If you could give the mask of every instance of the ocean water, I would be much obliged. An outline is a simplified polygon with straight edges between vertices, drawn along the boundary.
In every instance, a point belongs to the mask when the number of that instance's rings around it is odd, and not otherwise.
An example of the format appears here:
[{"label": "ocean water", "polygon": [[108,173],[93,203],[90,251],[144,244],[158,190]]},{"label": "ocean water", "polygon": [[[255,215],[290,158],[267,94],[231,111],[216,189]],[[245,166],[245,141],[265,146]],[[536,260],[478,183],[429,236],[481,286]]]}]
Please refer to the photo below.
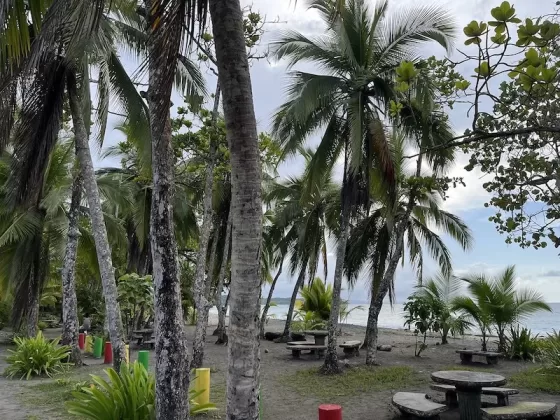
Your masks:
[{"label": "ocean water", "polygon": [[[560,331],[560,303],[550,303],[554,312],[539,312],[525,319],[521,320],[521,324],[531,329],[533,334],[546,334],[554,329]],[[390,305],[385,303],[383,306],[379,316],[379,326],[383,328],[399,329],[403,329],[404,323],[403,308],[403,304],[395,304],[391,309]],[[368,304],[350,304],[348,309],[353,309],[346,320],[342,321],[346,323],[363,326],[367,326],[368,308]],[[276,319],[285,319],[288,311],[288,305],[278,305],[270,308],[268,313]],[[475,333],[478,331],[474,330],[471,332]]]}]

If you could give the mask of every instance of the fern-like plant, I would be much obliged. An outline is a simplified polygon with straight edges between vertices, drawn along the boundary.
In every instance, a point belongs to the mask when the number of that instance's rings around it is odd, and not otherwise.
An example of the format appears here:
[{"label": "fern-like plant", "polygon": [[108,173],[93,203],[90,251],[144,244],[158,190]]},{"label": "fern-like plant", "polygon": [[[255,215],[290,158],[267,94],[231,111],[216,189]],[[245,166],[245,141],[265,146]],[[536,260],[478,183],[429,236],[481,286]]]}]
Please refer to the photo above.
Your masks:
[{"label": "fern-like plant", "polygon": [[13,342],[17,345],[15,350],[7,350],[10,354],[6,359],[9,365],[5,371],[5,375],[9,378],[19,377],[27,380],[34,376],[46,376],[51,377],[66,370],[68,365],[65,361],[69,358],[70,346],[61,346],[58,339],[52,340],[46,339],[40,331],[36,337],[29,338],[21,337],[15,337]]},{"label": "fern-like plant", "polygon": [[[92,383],[89,387],[83,387],[78,391],[72,393],[75,399],[66,404],[68,412],[83,419],[98,420],[112,419],[119,420],[155,420],[155,378],[140,364],[136,362],[129,366],[123,365],[120,375],[112,368],[105,370],[108,380],[96,375],[91,375]],[[200,393],[189,392],[191,414],[198,414],[208,412],[216,409],[214,404],[197,404],[194,400]]]}]

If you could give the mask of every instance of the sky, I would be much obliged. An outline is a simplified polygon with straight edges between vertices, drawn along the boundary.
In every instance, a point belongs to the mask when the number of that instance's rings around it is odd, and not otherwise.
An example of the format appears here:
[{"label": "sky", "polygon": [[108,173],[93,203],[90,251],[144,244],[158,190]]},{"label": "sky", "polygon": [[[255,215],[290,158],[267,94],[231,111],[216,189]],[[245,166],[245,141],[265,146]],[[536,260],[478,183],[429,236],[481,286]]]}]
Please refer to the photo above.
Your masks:
[{"label": "sky", "polygon": [[[460,156],[449,175],[463,177],[467,186],[450,191],[448,200],[444,204],[444,208],[460,216],[471,229],[475,240],[473,248],[468,252],[464,252],[447,238],[446,242],[452,253],[454,272],[459,275],[482,272],[492,275],[515,263],[520,287],[531,287],[541,292],[548,302],[560,302],[560,268],[558,251],[551,246],[541,250],[525,249],[505,244],[505,237],[497,232],[493,223],[487,220],[495,210],[483,207],[490,195],[481,187],[485,179],[477,170],[466,172],[463,168],[468,160],[468,156]],[[309,35],[320,34],[325,31],[316,13],[306,10],[305,0],[266,0],[240,0],[243,6],[252,5],[252,10],[267,16],[268,21],[278,22],[269,24],[261,48],[265,49],[267,44],[286,30],[296,30]],[[259,131],[269,131],[273,112],[285,99],[285,88],[288,81],[286,66],[282,63],[261,60],[252,64],[251,73],[255,108]],[[448,9],[457,22],[457,27],[462,28],[472,20],[488,20],[491,8],[498,6],[502,0],[427,1],[423,0],[392,0],[390,4],[390,10],[422,4],[437,4]],[[555,0],[518,0],[512,2],[521,18],[539,16],[553,11]],[[416,283],[416,273],[406,264],[398,269],[395,282],[397,303],[404,302]],[[367,278],[365,277],[350,291],[345,281],[343,295],[353,301],[364,302],[368,300]],[[287,297],[291,295],[295,279],[287,273],[280,276],[274,297]],[[452,126],[460,134],[470,125],[465,109],[459,108],[450,114]],[[279,175],[283,177],[300,173],[304,165],[300,159],[290,159],[279,168]],[[117,118],[111,118],[105,145],[111,145],[120,140],[119,133],[110,128],[118,123]],[[329,250],[329,276],[328,281],[332,281],[335,264],[335,251],[332,245]],[[435,44],[426,49],[426,56],[434,54],[442,58],[445,52]],[[432,261],[426,261],[425,276],[437,273],[436,264]],[[213,90],[216,78],[207,70],[208,90]],[[98,160],[96,166],[118,165],[118,161]],[[123,56],[128,68],[135,68],[134,62]],[[181,98],[175,93],[172,101],[177,105],[181,105]],[[305,71],[314,71],[313,66],[306,66]],[[312,137],[310,144],[317,142]],[[267,288],[262,293],[269,293]],[[462,41],[456,46],[461,47]]]}]

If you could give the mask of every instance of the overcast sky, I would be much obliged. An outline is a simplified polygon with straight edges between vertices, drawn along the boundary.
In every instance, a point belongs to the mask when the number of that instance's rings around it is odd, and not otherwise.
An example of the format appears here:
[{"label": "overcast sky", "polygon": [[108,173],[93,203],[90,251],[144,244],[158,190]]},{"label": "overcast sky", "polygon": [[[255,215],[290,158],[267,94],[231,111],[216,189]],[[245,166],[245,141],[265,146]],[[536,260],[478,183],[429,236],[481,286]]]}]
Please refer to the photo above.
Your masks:
[{"label": "overcast sky", "polygon": [[[516,264],[520,285],[533,287],[541,291],[549,302],[560,302],[560,269],[558,251],[551,247],[542,250],[522,249],[516,246],[504,244],[505,237],[496,232],[494,224],[488,221],[488,217],[494,213],[492,209],[487,209],[482,205],[489,197],[481,185],[484,181],[478,171],[467,172],[463,169],[468,157],[461,157],[449,175],[464,177],[466,185],[450,192],[450,197],[445,203],[445,209],[460,215],[473,231],[475,244],[471,252],[465,253],[451,241],[445,240],[452,252],[455,272],[459,274],[484,271],[493,274],[512,264]],[[294,29],[310,35],[321,33],[324,29],[315,13],[306,10],[305,0],[299,0],[295,6],[295,0],[241,0],[243,6],[252,4],[253,10],[267,16],[270,21],[278,19],[280,23],[271,24],[264,41],[264,46],[284,29]],[[270,63],[264,60],[253,64],[251,72],[255,107],[259,129],[263,131],[269,130],[271,117],[274,111],[285,99],[284,90],[287,81],[285,66],[281,63]],[[441,0],[434,2],[447,8],[455,18],[459,29],[472,20],[488,20],[490,9],[500,4],[502,0],[475,0],[453,1]],[[555,0],[518,0],[512,2],[521,18],[538,16],[553,11]],[[406,264],[397,271],[396,280],[397,301],[401,304],[410,293],[416,281],[416,276]],[[292,293],[294,280],[287,273],[280,277],[275,293],[275,297],[287,297]],[[353,290],[348,290],[346,283],[344,294],[357,301],[368,300],[366,278]],[[463,109],[451,113],[452,127],[460,133],[470,124]],[[284,164],[280,169],[280,176],[298,174],[302,169],[302,162],[296,158]],[[393,9],[421,4],[435,4],[431,0],[394,0],[389,3]],[[115,144],[120,135],[109,127],[106,144]],[[427,51],[427,55],[435,54],[443,57],[444,51],[433,44]],[[333,248],[329,254],[329,278],[334,271],[335,260]],[[216,80],[211,73],[207,71],[208,89],[212,91]],[[436,269],[434,262],[428,261],[426,274],[434,273]],[[173,100],[176,105],[181,105],[181,100],[176,94]],[[100,165],[106,165],[111,162],[103,161]],[[134,63],[128,62],[129,66],[134,68]],[[113,124],[117,123],[117,119],[111,119]],[[307,66],[306,71],[315,71]]]}]

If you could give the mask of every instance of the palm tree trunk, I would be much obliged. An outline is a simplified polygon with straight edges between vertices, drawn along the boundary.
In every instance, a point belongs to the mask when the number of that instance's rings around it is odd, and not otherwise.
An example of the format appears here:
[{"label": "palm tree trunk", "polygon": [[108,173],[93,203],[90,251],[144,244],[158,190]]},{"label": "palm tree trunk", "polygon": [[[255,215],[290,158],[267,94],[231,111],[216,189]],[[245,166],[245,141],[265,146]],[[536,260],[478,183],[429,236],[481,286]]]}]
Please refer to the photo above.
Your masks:
[{"label": "palm tree trunk", "polygon": [[261,173],[256,120],[254,110],[249,66],[244,35],[243,14],[238,0],[209,0],[220,83],[223,93],[226,128],[230,151],[232,187],[232,201],[231,205],[232,221],[231,292],[231,311],[228,348],[228,371],[226,419],[231,420],[257,420],[259,416],[259,386],[260,356],[258,334],[258,323],[260,308],[261,261],[260,257],[262,237]]},{"label": "palm tree trunk", "polygon": [[82,176],[78,175],[74,181],[71,202],[68,217],[68,235],[62,271],[62,292],[63,296],[62,313],[63,323],[61,344],[71,346],[70,360],[77,366],[81,366],[83,362],[78,344],[78,339],[79,327],[77,301],[75,283],[75,269],[79,237],[79,213],[82,191]]},{"label": "palm tree trunk", "polygon": [[210,299],[211,286],[214,278],[214,267],[217,253],[218,235],[218,229],[215,229],[214,237],[211,250],[208,271],[204,285],[202,300],[204,301],[205,305],[200,305],[197,309],[197,320],[193,348],[193,356],[190,369],[193,369],[202,367],[204,356],[204,349],[208,324],[209,311],[212,305]]},{"label": "palm tree trunk", "polygon": [[[378,315],[383,305],[383,301],[393,282],[394,277],[398,264],[403,252],[404,244],[403,240],[407,225],[414,207],[416,196],[416,192],[414,188],[410,191],[410,194],[405,213],[401,219],[395,221],[396,227],[394,231],[395,247],[391,256],[382,280],[377,290],[372,290],[372,301],[374,308],[370,307],[368,318],[368,330],[366,337],[368,341],[367,346],[366,365],[377,365],[377,351]],[[422,154],[417,159],[416,177],[421,176]]]},{"label": "palm tree trunk", "polygon": [[297,298],[298,293],[303,286],[305,281],[305,277],[307,266],[307,259],[305,259],[299,273],[291,298],[286,320],[284,330],[281,337],[276,340],[279,341],[286,342],[290,340],[290,331],[295,305]]},{"label": "palm tree trunk", "polygon": [[[168,44],[178,40],[170,40],[157,31],[157,22],[152,21],[155,15],[151,14],[149,24],[154,36],[153,42],[149,43],[149,84],[147,96],[152,143],[152,172],[153,186],[150,225],[151,244],[155,293],[154,303],[155,321],[156,418],[160,420],[175,419],[184,419],[189,417],[189,402],[188,398],[189,380],[189,369],[188,350],[184,328],[184,322],[177,262],[177,251],[173,215],[173,192],[174,158],[172,146],[172,135],[169,109],[173,78],[168,77],[169,68],[157,60],[163,50],[174,56],[167,61],[175,60],[177,52]],[[146,11],[152,11],[152,0],[145,0]]]},{"label": "palm tree trunk", "polygon": [[228,214],[228,215],[224,248],[220,269],[218,276],[218,284],[216,288],[215,299],[215,303],[218,314],[218,325],[216,329],[213,333],[213,335],[221,337],[225,334],[225,320],[227,309],[227,302],[226,300],[225,311],[222,302],[222,295],[226,274],[226,269],[229,262],[231,235],[231,207]]},{"label": "palm tree trunk", "polygon": [[[197,313],[197,320],[193,345],[193,356],[191,364],[191,368],[198,368],[202,366],[204,355],[204,346],[208,321],[209,299],[207,292],[210,288],[213,277],[212,275],[205,275],[207,262],[207,253],[213,218],[213,206],[212,208],[214,169],[217,151],[217,145],[215,139],[211,135],[210,142],[209,160],[206,168],[203,207],[203,220],[199,242],[199,246],[195,278],[194,291],[195,305]],[[211,122],[214,129],[216,128],[219,107],[220,95],[220,84],[218,80],[215,94],[212,118]],[[214,269],[211,265],[209,273]],[[217,237],[213,243],[217,244]]]},{"label": "palm tree trunk", "polygon": [[76,146],[76,152],[83,178],[89,209],[101,277],[106,308],[106,316],[110,338],[113,350],[113,367],[119,372],[121,363],[125,357],[125,349],[123,337],[123,326],[121,317],[120,306],[117,300],[117,290],[114,271],[112,264],[111,253],[105,224],[91,155],[89,147],[89,140],[82,114],[80,101],[76,84],[76,74],[68,74],[68,94],[74,129]]},{"label": "palm tree trunk", "polygon": [[267,314],[270,307],[271,302],[275,287],[277,281],[283,270],[283,262],[281,262],[278,272],[274,278],[270,288],[264,308],[263,307],[260,323],[260,338],[262,339],[264,338],[265,330],[264,332],[265,327]]},{"label": "palm tree trunk", "polygon": [[340,306],[340,298],[342,283],[343,269],[349,232],[350,212],[350,203],[343,196],[340,232],[340,237],[337,246],[337,257],[334,276],[333,287],[333,295],[331,307],[331,311],[328,326],[328,341],[324,364],[321,369],[321,373],[330,374],[338,373],[340,369],[338,365],[337,344],[337,334]]},{"label": "palm tree trunk", "polygon": [[26,323],[26,336],[30,338],[36,337],[38,330],[38,326],[39,306],[40,302],[39,297],[39,292],[36,287],[33,287],[29,294],[28,303],[28,307]]}]

